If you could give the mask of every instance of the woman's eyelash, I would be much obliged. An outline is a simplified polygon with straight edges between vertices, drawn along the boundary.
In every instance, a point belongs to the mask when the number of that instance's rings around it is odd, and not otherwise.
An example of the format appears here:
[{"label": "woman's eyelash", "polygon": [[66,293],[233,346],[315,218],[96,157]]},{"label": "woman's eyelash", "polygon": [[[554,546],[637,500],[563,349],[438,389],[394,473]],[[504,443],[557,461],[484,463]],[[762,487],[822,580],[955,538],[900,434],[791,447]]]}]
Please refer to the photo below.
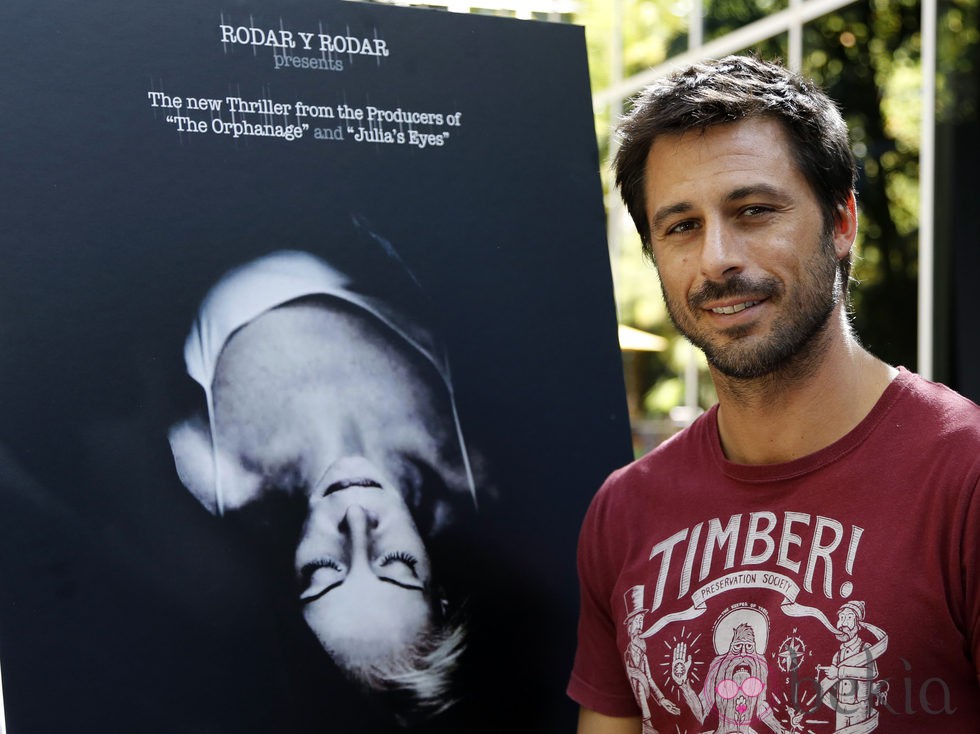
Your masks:
[{"label": "woman's eyelash", "polygon": [[302,584],[308,584],[316,571],[321,568],[328,568],[340,572],[342,570],[339,564],[331,558],[320,558],[304,565],[300,572],[300,579]]},{"label": "woman's eyelash", "polygon": [[416,558],[410,554],[403,551],[398,551],[389,553],[382,557],[379,565],[383,567],[390,565],[391,563],[400,562],[405,564],[414,572],[418,562]]}]

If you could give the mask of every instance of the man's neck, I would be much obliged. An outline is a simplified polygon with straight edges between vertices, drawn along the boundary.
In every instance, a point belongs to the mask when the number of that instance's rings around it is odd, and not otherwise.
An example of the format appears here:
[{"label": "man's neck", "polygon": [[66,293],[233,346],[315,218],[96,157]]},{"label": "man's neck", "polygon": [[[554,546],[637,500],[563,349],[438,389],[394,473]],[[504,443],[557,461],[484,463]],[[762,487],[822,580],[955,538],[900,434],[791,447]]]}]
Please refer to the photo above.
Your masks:
[{"label": "man's neck", "polygon": [[816,350],[818,354],[805,366],[755,380],[734,380],[712,370],[719,398],[718,427],[724,454],[732,461],[745,464],[770,464],[787,462],[813,453],[837,441],[858,425],[871,410],[897,371],[864,350],[850,332],[843,318],[833,319]]}]

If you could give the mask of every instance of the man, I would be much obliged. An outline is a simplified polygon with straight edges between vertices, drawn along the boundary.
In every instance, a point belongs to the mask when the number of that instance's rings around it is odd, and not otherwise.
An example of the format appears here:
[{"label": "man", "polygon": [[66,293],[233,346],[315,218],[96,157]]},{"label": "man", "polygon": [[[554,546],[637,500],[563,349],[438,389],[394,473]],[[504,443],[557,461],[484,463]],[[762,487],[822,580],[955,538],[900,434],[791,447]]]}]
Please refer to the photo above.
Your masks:
[{"label": "man", "polygon": [[646,646],[639,635],[643,628],[646,610],[642,607],[644,588],[641,584],[627,591],[626,601],[631,611],[626,615],[625,623],[628,627],[629,643],[624,653],[625,668],[643,717],[643,734],[657,734],[649,722],[648,699],[654,699],[656,703],[674,714],[680,713],[678,707],[664,696],[653,677],[647,657]]},{"label": "man", "polygon": [[[887,648],[887,635],[872,625],[865,623],[865,605],[862,601],[852,600],[842,605],[838,613],[838,638],[842,643],[830,666],[818,666],[826,675],[821,685],[821,693],[826,705],[836,712],[838,730],[872,722],[878,715],[872,704],[873,693],[880,690],[874,683],[878,673],[875,661]],[[860,626],[868,628],[877,639],[874,644],[864,640],[859,635]]]},{"label": "man", "polygon": [[[622,144],[616,158],[617,183],[659,277],[668,310],[679,331],[706,353],[720,402],[684,431],[608,479],[587,512],[580,539],[581,612],[578,649],[568,692],[581,706],[579,734],[758,730],[850,734],[880,729],[884,732],[976,732],[980,726],[980,491],[980,408],[950,390],[883,363],[861,347],[849,326],[847,310],[851,248],[856,237],[855,166],[841,115],[825,93],[779,66],[751,58],[731,57],[680,72],[646,89],[621,127]],[[861,722],[828,715],[828,662],[836,659],[841,632],[830,620],[854,595],[875,610],[877,689],[892,694],[873,696]],[[681,711],[639,702],[620,653],[633,640],[642,642],[659,688]],[[754,664],[720,677],[712,664],[730,645],[734,619],[752,620]],[[630,612],[623,593],[645,585],[646,628],[630,637],[623,620]]]},{"label": "man", "polygon": [[765,698],[768,670],[765,659],[757,653],[754,631],[751,625],[743,622],[734,628],[730,645],[727,650],[720,650],[708,669],[700,695],[694,692],[689,681],[692,660],[687,654],[686,645],[682,642],[674,651],[671,675],[681,692],[685,701],[700,722],[704,722],[713,707],[717,707],[719,720],[730,734],[756,731],[749,726],[757,719],[765,723],[774,733],[783,734],[784,730],[774,719],[772,710],[767,704]]}]

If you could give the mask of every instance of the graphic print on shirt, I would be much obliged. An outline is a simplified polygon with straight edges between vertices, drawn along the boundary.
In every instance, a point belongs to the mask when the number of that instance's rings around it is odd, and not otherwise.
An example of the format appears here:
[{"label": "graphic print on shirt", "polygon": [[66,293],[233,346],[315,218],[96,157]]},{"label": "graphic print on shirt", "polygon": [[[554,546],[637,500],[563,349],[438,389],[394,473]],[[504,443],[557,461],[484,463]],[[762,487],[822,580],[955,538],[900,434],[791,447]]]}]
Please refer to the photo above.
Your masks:
[{"label": "graphic print on shirt", "polygon": [[[817,666],[825,675],[820,684],[820,695],[822,702],[836,712],[836,732],[847,734],[861,734],[872,731],[878,725],[878,714],[876,706],[884,704],[887,699],[887,681],[875,681],[878,674],[876,660],[887,648],[887,635],[882,629],[865,622],[865,604],[861,601],[848,601],[842,605],[838,613],[838,624],[840,647],[829,666]],[[874,643],[862,640],[859,636],[860,627],[868,630],[875,639]]]},{"label": "graphic print on shirt", "polygon": [[717,711],[720,729],[726,732],[752,732],[751,723],[757,720],[764,722],[773,732],[781,733],[785,731],[775,718],[773,710],[766,701],[768,666],[764,655],[765,643],[769,633],[768,616],[764,610],[753,605],[737,605],[723,613],[715,622],[713,638],[715,656],[703,677],[700,691],[696,693],[691,684],[692,657],[685,642],[680,642],[673,648],[671,674],[673,681],[680,688],[686,704],[702,724],[713,708]]},{"label": "graphic print on shirt", "polygon": [[629,642],[624,655],[625,667],[635,698],[641,707],[642,721],[642,734],[658,734],[652,723],[648,701],[652,697],[655,702],[670,713],[676,715],[680,713],[680,709],[665,697],[653,678],[648,662],[645,643],[640,637],[646,612],[643,606],[644,585],[637,585],[626,592],[627,614],[625,620],[628,630]]},{"label": "graphic print on shirt", "polygon": [[[693,716],[703,727],[686,733],[679,723],[672,729],[681,734],[708,731],[718,734],[867,734],[878,727],[878,708],[887,704],[888,682],[878,680],[877,660],[888,648],[887,632],[869,622],[865,602],[851,598],[855,588],[850,580],[863,530],[829,518],[794,512],[758,512],[699,523],[654,544],[650,554],[652,585],[634,584],[625,594],[625,614],[629,640],[625,655],[626,669],[644,720],[644,734],[655,731],[651,701],[675,715]],[[663,651],[659,659],[648,658],[648,648]],[[653,587],[652,599],[644,599],[645,589]],[[833,602],[832,608],[822,612],[826,599]],[[836,625],[827,617],[836,610]]]}]

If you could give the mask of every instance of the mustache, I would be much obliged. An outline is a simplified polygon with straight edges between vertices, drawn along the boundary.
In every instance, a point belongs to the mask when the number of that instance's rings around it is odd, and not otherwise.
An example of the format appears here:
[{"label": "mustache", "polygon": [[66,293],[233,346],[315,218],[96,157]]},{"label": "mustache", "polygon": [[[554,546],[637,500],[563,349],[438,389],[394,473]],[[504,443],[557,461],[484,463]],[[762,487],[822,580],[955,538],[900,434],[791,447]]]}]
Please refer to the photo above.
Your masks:
[{"label": "mustache", "polygon": [[855,622],[855,623],[848,622],[846,623],[840,623],[835,627],[838,631],[837,638],[842,641],[846,640],[850,633],[855,632],[859,629],[859,624]]},{"label": "mustache", "polygon": [[775,278],[769,277],[757,279],[751,279],[742,274],[736,274],[720,282],[709,280],[704,282],[688,296],[689,305],[693,308],[700,308],[709,302],[731,298],[750,297],[754,299],[769,298],[782,294],[782,288],[780,284]]}]

